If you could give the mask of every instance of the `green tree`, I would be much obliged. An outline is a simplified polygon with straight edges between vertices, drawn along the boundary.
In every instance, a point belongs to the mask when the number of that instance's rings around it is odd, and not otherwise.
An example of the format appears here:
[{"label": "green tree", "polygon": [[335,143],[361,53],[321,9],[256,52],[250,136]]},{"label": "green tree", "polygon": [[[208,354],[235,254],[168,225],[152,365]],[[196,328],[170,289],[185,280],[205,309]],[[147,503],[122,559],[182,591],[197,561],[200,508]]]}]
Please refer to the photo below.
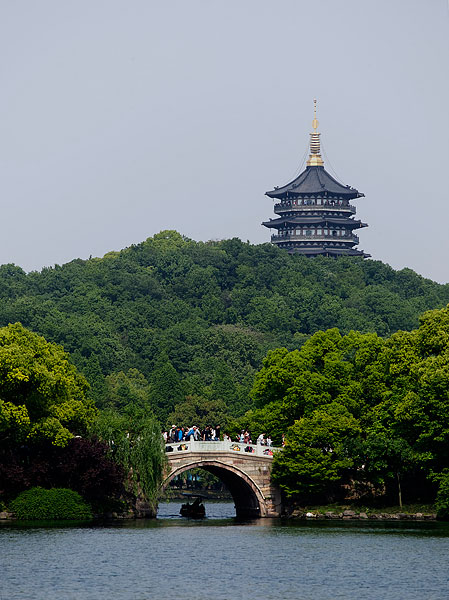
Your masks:
[{"label": "green tree", "polygon": [[288,431],[284,451],[275,456],[273,468],[273,480],[278,483],[287,495],[310,499],[318,497],[329,490],[332,484],[347,479],[351,469],[355,466],[354,460],[349,451],[349,447],[353,440],[361,434],[360,423],[349,412],[345,407],[334,402],[313,411],[309,417],[304,417],[293,424]]},{"label": "green tree", "polygon": [[229,415],[225,403],[221,400],[207,399],[197,396],[187,396],[184,401],[176,405],[175,409],[167,418],[166,423],[168,428],[173,424],[183,426],[191,426],[195,425],[201,429],[207,426],[215,426],[220,425],[223,432],[227,426],[229,419]]},{"label": "green tree", "polygon": [[402,509],[403,503],[403,498],[401,481],[403,477],[420,469],[416,454],[404,438],[394,437],[394,433],[390,430],[378,427],[372,427],[367,432],[363,447],[365,475],[376,484],[388,485],[389,481],[393,481],[397,488],[398,504]]},{"label": "green tree", "polygon": [[252,439],[255,442],[260,434],[266,436],[270,435],[274,445],[281,447],[282,437],[287,431],[291,423],[291,421],[281,402],[273,402],[266,405],[262,408],[258,408],[247,411],[245,415],[237,420],[236,426],[232,430],[233,434],[239,433],[242,429],[247,430],[251,433]]},{"label": "green tree", "polygon": [[385,386],[382,369],[379,363],[379,355],[383,346],[383,340],[374,334],[361,334],[353,331],[343,337],[336,328],[323,332],[318,332],[303,344],[300,350],[289,352],[284,348],[270,351],[264,360],[262,369],[256,375],[251,393],[257,407],[275,403],[280,404],[290,424],[296,419],[308,414],[318,406],[328,404],[334,400],[345,406],[357,416],[361,416],[365,409],[379,401]]},{"label": "green tree", "polygon": [[[256,403],[261,407],[247,414],[246,418],[253,429],[275,430],[275,435],[280,434],[275,422],[292,425],[284,454],[275,461],[282,466],[280,480],[289,494],[319,490],[312,478],[307,479],[308,469],[315,471],[323,481],[344,481],[344,473],[327,469],[339,454],[324,457],[323,449],[314,437],[322,428],[314,417],[322,411],[333,405],[342,407],[360,425],[360,434],[348,438],[345,457],[350,457],[357,468],[351,476],[386,491],[387,495],[395,488],[400,506],[405,482],[409,500],[431,494],[449,461],[449,307],[423,314],[419,329],[410,332],[398,331],[385,340],[376,335],[351,332],[343,336],[336,329],[315,333],[298,351],[288,352],[282,349],[269,353],[256,377],[252,393]],[[332,439],[330,425],[326,437]],[[338,433],[338,424],[335,420],[334,425]],[[305,434],[310,429],[311,439]],[[421,482],[413,487],[412,481]]]},{"label": "green tree", "polygon": [[152,410],[151,401],[150,402],[151,390],[150,385],[143,374],[136,368],[128,370],[126,374],[122,371],[116,373],[112,373],[105,378],[106,385],[104,407],[112,409],[121,412],[125,411],[129,405],[135,409],[140,409],[148,412]]},{"label": "green tree", "polygon": [[112,458],[122,465],[128,475],[127,483],[129,491],[136,495],[140,494],[156,508],[157,498],[163,478],[166,460],[160,425],[151,412],[143,415],[141,411],[129,412],[125,415],[112,411],[102,411],[91,427],[91,433],[110,445]]},{"label": "green tree", "polygon": [[0,443],[10,444],[22,440],[46,440],[55,445],[64,446],[74,434],[84,434],[96,415],[96,411],[91,400],[87,399],[88,384],[69,361],[68,356],[61,347],[50,343],[17,323],[0,329]]},{"label": "green tree", "polygon": [[155,409],[160,422],[165,422],[169,413],[173,411],[175,405],[182,401],[185,396],[181,378],[173,366],[165,352],[162,352],[158,357],[151,375],[151,381],[150,400]]}]

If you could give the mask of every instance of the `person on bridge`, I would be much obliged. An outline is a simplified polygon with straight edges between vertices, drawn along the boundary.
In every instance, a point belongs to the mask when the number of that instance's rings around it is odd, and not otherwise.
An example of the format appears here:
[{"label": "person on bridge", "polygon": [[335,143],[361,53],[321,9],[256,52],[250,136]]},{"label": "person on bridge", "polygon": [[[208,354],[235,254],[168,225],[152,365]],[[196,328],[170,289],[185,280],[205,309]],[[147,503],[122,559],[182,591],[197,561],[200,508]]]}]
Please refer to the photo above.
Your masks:
[{"label": "person on bridge", "polygon": [[176,443],[178,441],[177,438],[176,432],[177,430],[176,425],[172,425],[171,429],[169,431],[169,438],[172,443]]},{"label": "person on bridge", "polygon": [[195,436],[196,427],[194,426],[187,431],[187,432],[185,436],[186,441],[192,440]]}]

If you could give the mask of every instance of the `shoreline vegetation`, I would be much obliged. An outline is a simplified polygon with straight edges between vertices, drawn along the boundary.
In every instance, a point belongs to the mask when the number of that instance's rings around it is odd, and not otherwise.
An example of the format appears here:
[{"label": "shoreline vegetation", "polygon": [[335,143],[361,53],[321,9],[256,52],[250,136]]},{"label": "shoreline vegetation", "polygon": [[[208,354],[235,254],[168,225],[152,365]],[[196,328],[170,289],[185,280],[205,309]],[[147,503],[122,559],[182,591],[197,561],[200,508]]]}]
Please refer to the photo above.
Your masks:
[{"label": "shoreline vegetation", "polygon": [[[433,505],[405,505],[401,508],[397,506],[383,507],[366,507],[347,504],[330,504],[319,506],[291,506],[286,508],[285,512],[281,515],[280,519],[323,520],[343,520],[378,521],[437,521],[437,514]],[[96,524],[106,521],[115,522],[134,519],[133,516],[94,515],[88,522]],[[20,519],[14,513],[3,510],[0,514],[0,523],[10,522],[27,523],[30,519]],[[217,501],[231,501],[229,497],[221,495],[210,495],[206,500]],[[185,500],[185,496],[177,494],[167,499],[162,499],[159,503]],[[46,519],[39,519],[32,522],[45,523]],[[65,519],[60,522],[71,524],[71,521]],[[155,516],[141,518],[158,518]],[[48,521],[55,522],[50,517]]]},{"label": "shoreline vegetation", "polygon": [[395,521],[399,520],[422,521],[437,520],[437,514],[434,506],[429,504],[423,505],[415,505],[417,504],[398,506],[385,506],[369,507],[361,505],[351,504],[334,504],[302,506],[293,505],[286,508],[284,517],[290,519],[347,520],[390,520]]}]

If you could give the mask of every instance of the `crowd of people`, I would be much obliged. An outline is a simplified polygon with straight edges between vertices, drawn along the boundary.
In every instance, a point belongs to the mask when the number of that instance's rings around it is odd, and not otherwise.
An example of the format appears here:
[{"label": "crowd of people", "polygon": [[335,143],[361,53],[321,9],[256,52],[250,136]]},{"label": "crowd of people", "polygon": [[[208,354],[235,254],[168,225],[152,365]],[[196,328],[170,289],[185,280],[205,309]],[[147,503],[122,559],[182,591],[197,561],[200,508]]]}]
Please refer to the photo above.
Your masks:
[{"label": "crowd of people", "polygon": [[[245,444],[254,444],[249,430],[243,430],[232,439],[230,435],[225,431],[222,436],[220,424],[214,427],[208,426],[202,429],[196,426],[186,427],[172,425],[170,429],[163,431],[163,437],[165,444],[179,443],[192,440],[199,441],[220,441],[220,440]],[[255,442],[259,445],[271,447],[272,443],[271,436],[261,432]]]},{"label": "crowd of people", "polygon": [[219,425],[215,427],[208,426],[203,429],[198,428],[197,426],[183,427],[172,425],[172,427],[168,430],[163,431],[163,437],[166,444],[183,442],[192,440],[199,441],[220,441],[221,429]]}]

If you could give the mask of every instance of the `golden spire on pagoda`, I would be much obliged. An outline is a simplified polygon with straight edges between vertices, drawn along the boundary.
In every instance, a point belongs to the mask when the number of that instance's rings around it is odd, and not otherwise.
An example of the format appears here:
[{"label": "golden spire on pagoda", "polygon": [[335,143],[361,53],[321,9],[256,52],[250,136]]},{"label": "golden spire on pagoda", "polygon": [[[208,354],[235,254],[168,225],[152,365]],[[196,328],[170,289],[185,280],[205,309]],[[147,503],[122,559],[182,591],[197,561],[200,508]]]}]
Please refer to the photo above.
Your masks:
[{"label": "golden spire on pagoda", "polygon": [[314,118],[312,122],[312,126],[314,130],[313,133],[310,133],[310,152],[309,159],[307,162],[307,166],[323,166],[324,163],[321,157],[320,150],[320,134],[317,130],[319,123],[316,117],[316,106],[317,102],[314,98]]}]

